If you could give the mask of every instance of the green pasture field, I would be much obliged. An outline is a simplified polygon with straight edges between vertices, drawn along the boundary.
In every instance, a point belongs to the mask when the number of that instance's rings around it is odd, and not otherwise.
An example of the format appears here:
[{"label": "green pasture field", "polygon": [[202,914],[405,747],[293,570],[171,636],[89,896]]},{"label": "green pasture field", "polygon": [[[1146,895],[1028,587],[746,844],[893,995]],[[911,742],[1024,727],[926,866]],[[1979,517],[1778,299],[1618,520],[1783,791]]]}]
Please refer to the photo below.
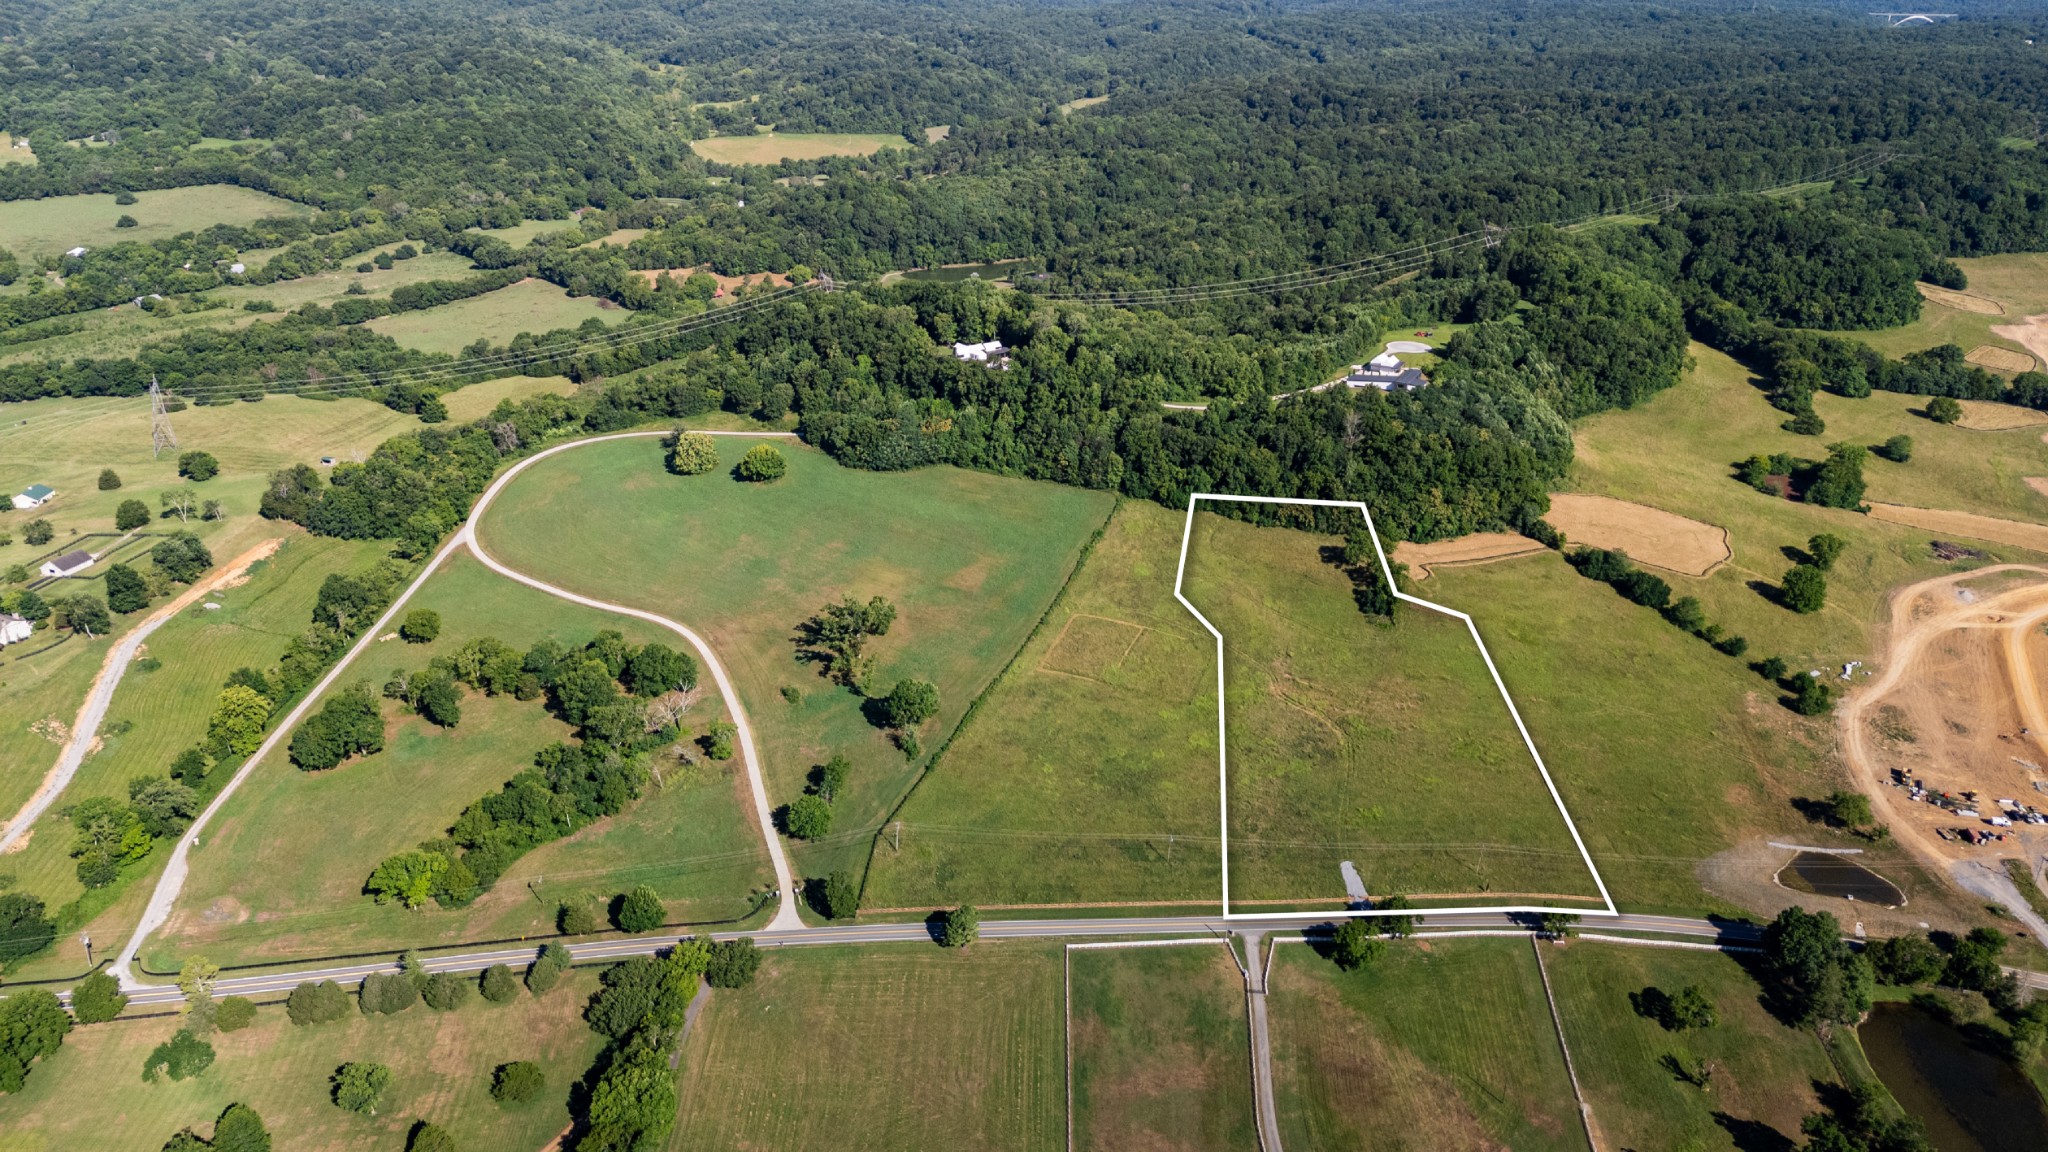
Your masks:
[{"label": "green pasture field", "polygon": [[498,238],[515,248],[525,248],[535,237],[550,233],[566,231],[575,226],[575,222],[567,220],[528,220],[516,225],[498,228],[476,230]]},{"label": "green pasture field", "polygon": [[485,417],[503,400],[519,402],[544,393],[567,395],[574,393],[578,386],[563,376],[537,377],[510,376],[466,385],[441,397],[448,410],[450,422],[464,423]]},{"label": "green pasture field", "polygon": [[773,131],[750,136],[716,137],[691,141],[692,149],[707,160],[732,165],[771,165],[786,160],[811,160],[834,156],[869,156],[887,147],[909,148],[908,142],[899,134],[830,133],[778,133]]},{"label": "green pasture field", "polygon": [[192,151],[228,150],[244,148],[268,148],[272,143],[271,138],[255,137],[223,138],[219,137],[201,137],[198,141],[187,147]]},{"label": "green pasture field", "polygon": [[2048,254],[2024,253],[1955,260],[1967,276],[1967,293],[1996,300],[2006,308],[2003,316],[1971,312],[1924,299],[1919,320],[1893,329],[1834,333],[1845,338],[1860,340],[1894,358],[1950,342],[1968,351],[1983,343],[2032,355],[2022,344],[1990,332],[1993,326],[2021,323],[2026,317],[2048,311]]},{"label": "green pasture field", "polygon": [[1075,1148],[1117,1152],[1133,1148],[1250,1149],[1258,1146],[1250,1069],[1250,1044],[1243,978],[1226,945],[1208,943],[1197,945],[1071,952],[1071,1028]]},{"label": "green pasture field", "polygon": [[1302,944],[1280,944],[1274,959],[1268,998],[1276,1108],[1283,1146],[1347,1151],[1459,1152],[1511,1147],[1519,1152],[1581,1150],[1587,1143],[1534,958],[1525,939],[1411,941],[1393,944],[1377,963],[1346,974]]},{"label": "green pasture field", "polygon": [[1367,890],[1507,905],[1598,898],[1597,889],[1462,620],[1403,604],[1392,627],[1370,621],[1355,605],[1351,578],[1321,555],[1339,541],[1286,528],[1264,528],[1198,511],[1188,549],[1183,594],[1224,636],[1229,874],[1233,905],[1343,898],[1339,861],[1354,860]]},{"label": "green pasture field", "polygon": [[57,359],[131,356],[147,345],[199,330],[243,328],[259,319],[259,315],[231,307],[194,305],[189,298],[177,298],[174,308],[147,312],[131,304],[48,319],[24,326],[16,333],[36,337],[0,347],[0,364]]},{"label": "green pasture field", "polygon": [[0,164],[20,163],[33,164],[38,162],[32,149],[25,147],[19,148],[15,147],[18,138],[7,132],[0,132]]},{"label": "green pasture field", "polygon": [[571,297],[560,287],[532,278],[487,294],[423,310],[382,317],[368,322],[367,326],[405,346],[427,352],[457,353],[481,338],[502,345],[518,334],[576,327],[594,317],[610,325],[632,314],[596,297]]},{"label": "green pasture field", "polygon": [[769,949],[755,982],[744,990],[712,990],[682,1050],[681,1105],[670,1152],[756,1148],[790,1152],[824,1152],[852,1148],[948,1148],[974,1152],[1051,1152],[1065,1143],[1065,1096],[1062,1050],[1062,949],[1058,944],[982,942],[957,952],[922,944]]},{"label": "green pasture field", "polygon": [[[136,205],[118,206],[112,193],[82,194],[12,202],[0,217],[0,244],[25,258],[60,254],[74,246],[98,247],[124,241],[146,242],[218,224],[244,225],[265,217],[310,215],[312,208],[234,185],[207,185],[136,192]],[[136,228],[116,229],[116,220],[125,213],[138,221]]]},{"label": "green pasture field", "polygon": [[[378,908],[360,889],[379,860],[444,833],[465,806],[531,765],[533,754],[571,731],[536,702],[466,692],[460,725],[444,731],[387,703],[386,751],[319,773],[301,773],[281,751],[263,762],[207,832],[174,916],[146,955],[154,971],[196,952],[230,963],[553,933],[555,910],[562,899],[606,898],[640,883],[650,883],[667,899],[673,920],[727,921],[751,910],[753,889],[773,886],[738,760],[687,767],[659,753],[662,782],[623,813],[530,854],[466,910]],[[359,659],[340,683],[366,680],[374,686],[486,634],[523,648],[545,637],[580,645],[605,628],[618,629],[633,643],[681,639],[628,619],[567,603],[499,576],[465,554],[448,562],[407,606],[438,610],[444,624],[438,641],[417,647],[393,638]],[[707,677],[706,691],[684,721],[699,733],[724,711]]]},{"label": "green pasture field", "polygon": [[658,440],[646,438],[592,445],[535,465],[507,487],[478,529],[492,553],[513,568],[588,595],[657,612],[698,630],[725,662],[752,717],[773,806],[798,797],[813,766],[844,752],[855,766],[835,809],[833,835],[813,845],[795,845],[799,873],[814,876],[865,861],[871,832],[894,806],[918,769],[863,713],[861,700],[797,657],[797,624],[843,595],[888,597],[900,611],[892,631],[871,643],[877,692],[908,676],[928,679],[939,687],[942,708],[922,732],[928,755],[1026,638],[1072,567],[1081,546],[1112,506],[1107,494],[947,468],[885,474],[842,468],[821,452],[787,440],[778,443],[788,462],[788,476],[767,486],[736,482],[727,471],[753,443],[743,438],[720,439],[721,470],[688,478],[666,473]]},{"label": "green pasture field", "polygon": [[288,312],[310,303],[331,305],[345,298],[349,286],[360,283],[369,297],[385,297],[398,287],[435,279],[461,279],[475,272],[470,260],[452,252],[432,252],[395,262],[392,268],[363,273],[354,272],[355,265],[371,261],[379,251],[394,251],[398,244],[344,258],[340,268],[270,284],[229,286],[213,290],[206,295],[231,303],[238,310],[245,301],[267,301]]},{"label": "green pasture field", "polygon": [[[206,1072],[185,1081],[145,1083],[140,1073],[149,1051],[177,1031],[176,1016],[117,1022],[73,1029],[57,1054],[34,1067],[23,1092],[6,1098],[6,1122],[0,1125],[0,1152],[97,1152],[102,1149],[154,1149],[187,1125],[209,1136],[214,1120],[229,1103],[242,1102],[258,1111],[279,1148],[299,1152],[389,1152],[402,1146],[413,1123],[423,1118],[448,1129],[463,1149],[539,1149],[569,1125],[568,1091],[595,1059],[603,1040],[581,1020],[579,1009],[597,985],[594,972],[576,970],[544,999],[522,994],[503,1006],[472,997],[463,1008],[443,1014],[419,1005],[390,1017],[367,1017],[353,1011],[336,1024],[293,1026],[280,1006],[262,1007],[250,1028],[209,1037],[218,1059]],[[394,1078],[376,1115],[352,1115],[333,1104],[329,1079],[341,1062],[372,1061],[390,1066]],[[487,1092],[496,1065],[521,1058],[542,1064],[548,1081],[543,1096],[524,1105],[500,1106]]]},{"label": "green pasture field", "polygon": [[[1794,1145],[1803,1116],[1821,1110],[1813,1085],[1837,1083],[1839,1076],[1814,1032],[1785,1026],[1761,1007],[1757,985],[1734,959],[1722,954],[1613,945],[1583,940],[1545,949],[1550,976],[1579,1078],[1607,1147],[1658,1147],[1676,1152],[1704,1152]],[[1628,994],[1654,986],[1674,995],[1687,985],[1699,985],[1714,1003],[1720,1020],[1715,1027],[1673,1033],[1634,1012]],[[1715,1070],[1707,1092],[1680,1081],[1662,1061],[1673,1055],[1686,1063],[1708,1060]]]},{"label": "green pasture field", "polygon": [[1171,594],[1184,516],[1154,503],[1125,500],[1047,618],[949,748],[942,764],[921,782],[899,814],[903,827],[879,845],[866,876],[865,901],[877,907],[1118,901],[1218,902],[1221,885],[1213,642]]},{"label": "green pasture field", "polygon": [[[203,739],[213,700],[229,673],[239,667],[272,668],[289,636],[307,626],[319,584],[330,573],[358,570],[384,551],[378,543],[325,539],[271,526],[287,543],[242,584],[209,597],[223,606],[213,612],[196,605],[161,626],[148,640],[145,653],[162,665],[151,672],[131,665],[113,696],[102,733],[129,726],[125,734],[105,736],[103,748],[87,758],[55,807],[38,823],[25,849],[8,858],[4,869],[16,873],[19,887],[57,908],[83,896],[69,852],[73,832],[60,811],[69,804],[102,795],[125,799],[128,781],[141,775],[164,774],[175,755]],[[134,891],[121,891],[82,926],[101,942],[126,937],[139,910]],[[39,978],[84,970],[84,955],[75,935],[66,935],[53,948],[21,966],[16,977]],[[161,862],[162,850],[119,883],[146,891]],[[55,745],[24,768],[37,779],[55,762]],[[85,693],[80,687],[64,714],[68,723]]]}]

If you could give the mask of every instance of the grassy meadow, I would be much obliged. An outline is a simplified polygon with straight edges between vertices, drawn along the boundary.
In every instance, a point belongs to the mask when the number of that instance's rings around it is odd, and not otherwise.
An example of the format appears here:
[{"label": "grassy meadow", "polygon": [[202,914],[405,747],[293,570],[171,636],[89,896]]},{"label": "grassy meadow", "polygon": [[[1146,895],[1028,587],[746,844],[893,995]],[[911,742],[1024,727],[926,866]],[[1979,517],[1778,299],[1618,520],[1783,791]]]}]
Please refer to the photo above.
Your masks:
[{"label": "grassy meadow", "polygon": [[1213,642],[1171,594],[1184,516],[1150,502],[1124,501],[1057,604],[900,814],[902,830],[878,846],[866,877],[866,901],[879,907],[1114,901],[1218,901],[1220,889]]},{"label": "grassy meadow", "polygon": [[[1757,985],[1733,958],[1717,953],[1629,947],[1581,940],[1546,950],[1546,961],[1576,1068],[1607,1147],[1657,1147],[1678,1152],[1718,1152],[1794,1145],[1803,1116],[1820,1110],[1813,1085],[1837,1082],[1836,1070],[1814,1032],[1782,1025],[1759,1005]],[[1698,985],[1714,1003],[1720,1021],[1715,1027],[1674,1033],[1634,1013],[1628,994],[1653,986],[1673,995],[1688,985]],[[1704,1091],[1680,1080],[1663,1062],[1668,1057],[1713,1064],[1710,1088]]]},{"label": "grassy meadow", "polygon": [[1198,511],[1188,549],[1183,594],[1224,636],[1228,827],[1232,904],[1343,898],[1339,861],[1353,860],[1369,892],[1440,896],[1489,903],[1545,902],[1560,897],[1598,899],[1596,888],[1462,620],[1404,604],[1390,627],[1360,613],[1349,577],[1321,555],[1337,542],[1289,528],[1260,527]]},{"label": "grassy meadow", "polygon": [[[388,1152],[401,1147],[412,1124],[423,1118],[448,1129],[462,1148],[538,1150],[569,1125],[569,1089],[590,1067],[603,1042],[580,1018],[580,1008],[597,986],[594,972],[576,971],[542,999],[523,994],[503,1006],[472,997],[463,1008],[444,1014],[419,1005],[392,1017],[369,1017],[351,1010],[342,1022],[308,1027],[293,1026],[281,1006],[260,1007],[254,1024],[238,1032],[211,1036],[217,1061],[197,1078],[145,1084],[140,1073],[149,1051],[177,1031],[177,1017],[128,1020],[74,1029],[55,1056],[36,1065],[23,1092],[7,1097],[0,1119],[0,1152],[97,1152],[104,1149],[156,1149],[184,1126],[209,1136],[214,1120],[229,1103],[247,1103],[262,1117],[280,1152]],[[376,1115],[352,1115],[333,1104],[329,1079],[339,1064],[359,1059],[389,1065],[394,1078]],[[496,1065],[521,1058],[541,1063],[548,1079],[543,1096],[526,1104],[501,1106],[487,1092]]]},{"label": "grassy meadow", "polygon": [[24,361],[61,360],[82,357],[132,356],[144,346],[195,331],[240,328],[258,321],[259,315],[223,305],[194,303],[188,296],[177,298],[175,305],[147,312],[132,305],[61,316],[23,326],[14,333],[21,341],[0,346],[0,365]]},{"label": "grassy meadow", "polygon": [[811,160],[834,156],[869,156],[886,147],[907,148],[911,145],[899,134],[827,133],[779,133],[771,131],[749,136],[715,137],[691,141],[691,148],[704,159],[731,165],[771,165],[787,160]]},{"label": "grassy meadow", "polygon": [[[551,933],[560,900],[607,897],[642,882],[652,884],[668,901],[671,918],[689,921],[723,920],[747,913],[753,888],[772,884],[738,763],[663,764],[663,782],[622,813],[528,854],[490,891],[464,910],[379,908],[360,890],[379,860],[443,833],[465,806],[528,767],[540,747],[568,738],[571,730],[535,702],[470,692],[465,693],[461,723],[444,731],[387,703],[387,748],[320,774],[300,772],[282,752],[266,759],[208,831],[174,915],[146,954],[154,971],[196,951],[225,964]],[[434,643],[413,646],[393,638],[358,660],[340,683],[365,680],[374,686],[486,634],[523,648],[545,637],[580,646],[604,628],[622,630],[631,643],[680,640],[640,623],[560,601],[496,575],[465,554],[449,562],[408,605],[439,611],[444,630]],[[684,720],[698,733],[724,712],[714,690],[707,690]]]},{"label": "grassy meadow", "polygon": [[1227,947],[1209,944],[1071,952],[1071,1021],[1075,1148],[1113,1152],[1134,1148],[1255,1149],[1258,1143],[1249,1061],[1250,1046],[1243,979]]},{"label": "grassy meadow", "polygon": [[[647,438],[592,445],[536,465],[507,487],[478,529],[495,557],[524,572],[588,595],[658,612],[700,631],[726,664],[755,724],[772,806],[799,796],[813,767],[842,752],[855,764],[848,786],[835,804],[833,835],[813,845],[795,844],[797,871],[812,877],[865,860],[870,833],[897,802],[918,768],[865,716],[861,698],[823,678],[821,665],[801,661],[794,631],[800,622],[843,595],[887,597],[900,612],[889,633],[871,643],[878,692],[907,676],[928,679],[939,687],[941,711],[922,731],[927,754],[956,725],[972,700],[1016,652],[1069,572],[1081,546],[1112,506],[1109,495],[946,468],[887,474],[841,468],[821,452],[784,440],[788,476],[767,486],[737,483],[725,469],[689,478],[666,473],[658,440]],[[735,464],[751,442],[727,437],[718,444],[723,465]]]},{"label": "grassy meadow", "polygon": [[[148,242],[222,223],[244,225],[265,217],[310,215],[312,208],[232,184],[199,186],[136,192],[137,204],[119,207],[112,193],[83,194],[13,202],[0,217],[0,244],[25,259],[60,254],[75,246],[98,247],[124,241]],[[135,217],[138,227],[117,229],[115,222],[123,214]]]},{"label": "grassy meadow", "polygon": [[1378,963],[1346,974],[1302,944],[1278,945],[1268,995],[1276,1103],[1283,1147],[1342,1152],[1452,1152],[1511,1148],[1519,1152],[1578,1152],[1587,1143],[1533,954],[1526,939],[1412,941],[1393,945]]},{"label": "grassy meadow", "polygon": [[1967,293],[1996,300],[2005,307],[2005,315],[1977,313],[1923,299],[1920,319],[1910,324],[1885,330],[1840,332],[1835,334],[1862,341],[1894,358],[1946,343],[1956,344],[1967,352],[1984,343],[2032,355],[2023,345],[1990,332],[1993,326],[2017,323],[2031,315],[2048,312],[2048,254],[2026,253],[1955,260],[1967,275]]},{"label": "grassy meadow", "polygon": [[519,402],[543,393],[566,395],[573,394],[578,386],[562,376],[542,377],[510,376],[466,385],[442,396],[451,423],[463,423],[479,419],[487,415],[501,402],[507,400]]},{"label": "grassy meadow", "polygon": [[538,279],[529,279],[483,295],[422,310],[381,317],[367,322],[367,327],[415,350],[453,354],[483,338],[502,345],[521,333],[538,333],[563,328],[574,328],[593,318],[612,324],[631,314],[597,297],[572,297],[559,287]]},{"label": "grassy meadow", "polygon": [[1065,1145],[1065,1107],[1062,1050],[1062,948],[1057,944],[984,942],[956,952],[922,944],[770,949],[751,987],[711,992],[682,1050],[681,1106],[670,1152],[756,1148],[789,1152],[831,1152],[851,1148],[947,1148],[970,1152],[1050,1152]]},{"label": "grassy meadow", "polygon": [[379,253],[395,251],[400,245],[394,244],[342,258],[342,267],[269,284],[232,286],[211,290],[207,295],[228,302],[238,309],[247,301],[266,301],[287,312],[312,303],[330,305],[344,298],[350,285],[360,284],[370,297],[387,297],[396,288],[433,279],[461,279],[476,272],[470,260],[450,251],[431,252],[395,262],[391,268],[362,273],[354,271],[358,264],[372,261]]}]

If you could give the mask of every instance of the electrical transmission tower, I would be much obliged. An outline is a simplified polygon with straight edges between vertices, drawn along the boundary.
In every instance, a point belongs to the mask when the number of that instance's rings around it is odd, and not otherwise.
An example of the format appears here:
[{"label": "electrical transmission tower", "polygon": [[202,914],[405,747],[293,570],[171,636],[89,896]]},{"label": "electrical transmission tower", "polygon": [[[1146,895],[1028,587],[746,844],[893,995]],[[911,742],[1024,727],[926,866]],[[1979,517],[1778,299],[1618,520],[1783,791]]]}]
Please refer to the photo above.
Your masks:
[{"label": "electrical transmission tower", "polygon": [[149,394],[151,401],[151,426],[153,446],[153,459],[159,456],[166,449],[175,450],[178,446],[165,404],[163,394],[153,373]]}]

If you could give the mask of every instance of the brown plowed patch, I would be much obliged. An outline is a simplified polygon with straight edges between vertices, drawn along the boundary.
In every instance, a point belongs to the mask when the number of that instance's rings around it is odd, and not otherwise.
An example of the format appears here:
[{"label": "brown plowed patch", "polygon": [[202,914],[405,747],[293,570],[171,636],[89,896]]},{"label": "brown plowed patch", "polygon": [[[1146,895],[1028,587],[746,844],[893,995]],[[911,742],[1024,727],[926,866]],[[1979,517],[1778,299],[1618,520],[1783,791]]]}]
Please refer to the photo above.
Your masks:
[{"label": "brown plowed patch", "polygon": [[2025,482],[2038,493],[2048,497],[2048,477],[2026,477]]},{"label": "brown plowed patch", "polygon": [[1970,350],[1964,358],[1969,362],[2000,372],[2017,373],[2032,370],[2035,366],[2034,358],[2025,353],[1989,344],[1981,344]]},{"label": "brown plowed patch", "polygon": [[1998,301],[1964,292],[1939,287],[1922,282],[1915,285],[1925,299],[1959,310],[1988,315],[2005,315],[2005,308]]},{"label": "brown plowed patch", "polygon": [[1995,431],[2031,427],[2048,424],[2048,414],[2037,410],[1999,402],[1963,400],[1959,401],[1963,414],[1956,425],[1967,429]]},{"label": "brown plowed patch", "polygon": [[1435,567],[1480,564],[1546,551],[1543,545],[1525,536],[1511,533],[1476,533],[1451,539],[1425,544],[1402,542],[1393,549],[1391,560],[1407,566],[1411,575],[1418,579],[1428,579]]},{"label": "brown plowed patch", "polygon": [[2026,548],[2048,554],[2048,526],[1954,511],[1878,503],[1871,503],[1869,515],[1874,519],[1903,524],[1942,533]]},{"label": "brown plowed patch", "polygon": [[2048,360],[2048,313],[2028,316],[2016,323],[1992,326],[1990,330],[1993,335],[2022,345],[2039,359]]},{"label": "brown plowed patch", "polygon": [[1603,496],[1579,494],[1553,494],[1546,520],[1565,534],[1568,542],[1625,551],[1632,560],[1687,576],[1706,576],[1728,560],[1731,554],[1726,529],[1648,506]]}]

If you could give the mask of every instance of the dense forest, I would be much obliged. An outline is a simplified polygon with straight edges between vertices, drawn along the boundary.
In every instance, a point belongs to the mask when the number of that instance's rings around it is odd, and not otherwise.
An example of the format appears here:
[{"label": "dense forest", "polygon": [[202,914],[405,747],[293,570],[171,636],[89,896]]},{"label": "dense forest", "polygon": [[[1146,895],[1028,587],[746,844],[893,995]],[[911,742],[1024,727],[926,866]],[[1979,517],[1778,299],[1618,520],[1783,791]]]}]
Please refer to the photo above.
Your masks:
[{"label": "dense forest", "polygon": [[[105,303],[158,291],[200,307],[216,285],[271,282],[353,262],[380,246],[461,253],[472,272],[230,328],[197,329],[124,358],[18,359],[0,370],[0,399],[139,391],[153,375],[194,403],[252,399],[268,391],[366,395],[437,421],[445,388],[518,371],[617,381],[586,411],[547,417],[599,429],[723,408],[770,420],[794,414],[800,433],[851,465],[895,469],[942,461],[1174,501],[1199,488],[1374,498],[1390,531],[1418,538],[1533,522],[1570,456],[1569,419],[1639,401],[1681,378],[1689,335],[1740,354],[1778,381],[1772,400],[1799,418],[1817,389],[1999,395],[2004,383],[1940,349],[1898,361],[1804,330],[1889,327],[1917,315],[1916,279],[1961,284],[1952,256],[2048,248],[2048,149],[2036,148],[2048,82],[2031,7],[1988,2],[1937,28],[1887,29],[1861,12],[1807,0],[1761,5],[1216,2],[653,0],[387,0],[359,5],[41,0],[0,15],[0,126],[32,140],[39,163],[0,165],[0,199],[229,181],[315,205],[318,214],[45,260],[48,283],[0,299],[0,342],[27,340]],[[454,523],[497,458],[531,440],[481,427],[411,442],[271,509],[338,535],[399,535],[419,547]],[[529,275],[637,312],[621,327],[530,334],[451,357],[406,350],[362,322],[488,292]],[[1472,322],[1445,350],[1435,386],[1415,395],[1307,393],[1403,323]],[[692,139],[776,129],[882,132],[902,141],[877,155],[733,168],[700,159]],[[727,275],[828,273],[840,289],[715,306],[711,277],[655,272],[703,267]],[[900,268],[1023,257],[1014,290],[885,282]],[[952,361],[944,344],[995,337],[1011,349],[1003,370]],[[565,220],[564,231],[518,248],[478,230],[532,218]],[[274,253],[238,273],[227,261],[255,245]],[[583,246],[621,227],[639,232],[628,246]],[[1207,412],[1163,411],[1162,400],[1200,400]],[[1606,213],[1635,226],[1580,227]]]}]

